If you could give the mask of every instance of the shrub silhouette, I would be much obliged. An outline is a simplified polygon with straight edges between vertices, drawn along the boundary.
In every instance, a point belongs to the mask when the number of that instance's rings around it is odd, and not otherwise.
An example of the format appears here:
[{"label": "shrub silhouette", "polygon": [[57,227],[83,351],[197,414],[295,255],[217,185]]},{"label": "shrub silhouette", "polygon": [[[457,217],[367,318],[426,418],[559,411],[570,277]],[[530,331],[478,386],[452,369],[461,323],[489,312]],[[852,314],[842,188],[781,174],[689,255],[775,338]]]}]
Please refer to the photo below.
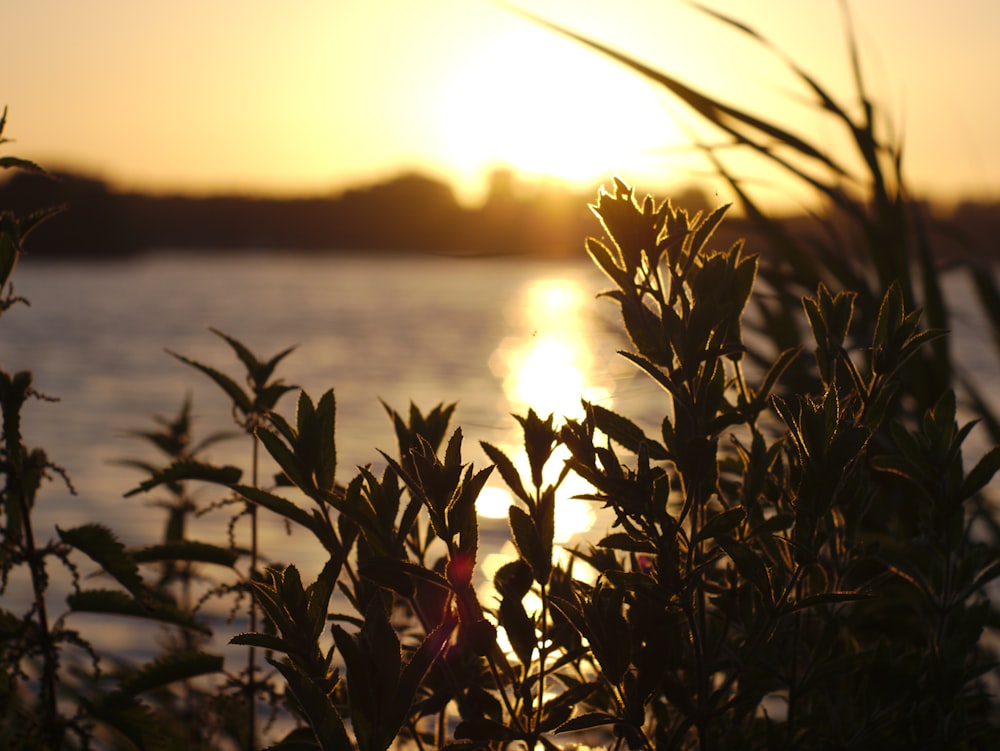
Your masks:
[{"label": "shrub silhouette", "polygon": [[[1000,447],[965,468],[962,448],[975,422],[961,423],[942,329],[922,329],[914,282],[901,267],[878,268],[877,285],[853,289],[854,273],[809,275],[807,292],[764,320],[759,351],[743,339],[744,313],[753,302],[760,263],[740,242],[718,249],[713,242],[728,207],[694,215],[615,180],[593,205],[602,233],[585,247],[611,287],[601,296],[619,308],[627,347],[620,353],[663,391],[655,429],[593,403],[575,421],[533,412],[515,417],[523,432],[523,457],[481,443],[492,466],[476,469],[463,459],[464,432],[450,427],[455,405],[387,411],[399,446],[344,478],[337,463],[334,389],[315,399],[276,376],[291,350],[261,359],[233,336],[215,330],[244,366],[246,384],[210,366],[175,354],[223,389],[241,429],[253,439],[249,470],[212,464],[187,434],[189,406],[142,437],[163,449],[166,465],[142,464],[146,479],[128,494],[167,492],[164,543],[131,550],[101,523],[56,530],[58,539],[43,544],[30,520],[43,481],[62,474],[42,450],[23,445],[20,408],[35,393],[31,373],[0,371],[3,595],[17,571],[32,581],[32,602],[22,614],[0,609],[0,738],[10,748],[118,747],[257,748],[265,732],[257,712],[265,704],[289,726],[271,749],[330,749],[559,747],[576,743],[635,749],[815,748],[970,749],[1000,745],[1000,713],[995,684],[997,609],[988,589],[1000,573],[996,520],[982,493],[1000,466]],[[128,615],[171,628],[176,637],[148,662],[108,670],[84,636],[50,614],[48,564],[65,566],[73,581],[68,611]],[[476,589],[480,547],[476,500],[493,472],[512,494],[508,522],[517,555],[496,573],[489,598]],[[193,569],[221,570],[207,596],[225,597],[246,614],[247,630],[230,639],[248,655],[246,669],[232,671],[206,638],[213,632],[186,584]],[[563,554],[554,543],[554,514],[571,472],[589,483],[584,498],[610,509],[614,524],[599,540]],[[219,490],[218,502],[250,518],[250,544],[238,541],[235,512],[230,550],[186,538],[186,487],[194,481]],[[295,563],[263,566],[254,521],[265,512],[307,532],[326,559],[315,579],[306,581]],[[6,211],[0,218],[0,293],[4,312],[19,301],[9,283],[25,234],[52,212],[22,217]],[[83,586],[81,558],[89,558],[114,589]],[[945,319],[925,265],[920,280],[935,323]],[[281,470],[272,481],[257,471],[262,448]],[[298,391],[294,416],[284,417],[277,403],[288,392]],[[7,157],[2,166],[36,170],[35,165]],[[898,220],[895,203],[873,222]]]}]

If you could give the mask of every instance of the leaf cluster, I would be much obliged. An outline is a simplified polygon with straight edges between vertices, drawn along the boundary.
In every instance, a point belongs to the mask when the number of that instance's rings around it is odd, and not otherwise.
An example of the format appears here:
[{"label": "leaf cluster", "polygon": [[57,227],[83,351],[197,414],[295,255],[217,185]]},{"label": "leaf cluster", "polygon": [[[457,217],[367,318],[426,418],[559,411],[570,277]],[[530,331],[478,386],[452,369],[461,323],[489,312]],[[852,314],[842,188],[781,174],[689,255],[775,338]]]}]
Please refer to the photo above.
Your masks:
[{"label": "leaf cluster", "polygon": [[[616,181],[592,206],[603,234],[585,247],[612,287],[600,297],[616,305],[627,342],[620,354],[660,391],[662,411],[631,417],[585,402],[583,418],[517,414],[523,452],[479,443],[491,465],[478,469],[463,457],[464,432],[450,427],[455,404],[400,413],[384,403],[398,446],[343,478],[337,462],[337,403],[331,388],[316,400],[300,389],[291,418],[277,409],[282,396],[296,390],[276,374],[292,348],[261,358],[238,339],[213,329],[241,362],[244,383],[213,366],[170,353],[218,385],[252,448],[249,470],[215,464],[205,453],[224,433],[194,441],[187,398],[176,416],[134,435],[160,453],[162,462],[127,460],[146,476],[125,498],[154,493],[168,515],[161,543],[131,550],[101,523],[56,530],[57,540],[41,544],[30,524],[39,489],[60,468],[22,439],[21,408],[35,393],[30,372],[0,373],[3,591],[13,571],[26,570],[35,594],[26,614],[0,609],[0,659],[7,670],[0,686],[0,737],[10,748],[96,746],[108,735],[135,748],[259,746],[258,708],[268,706],[287,726],[271,749],[506,748],[558,748],[578,742],[633,749],[813,748],[972,749],[1000,744],[1000,711],[995,692],[997,606],[989,591],[1000,573],[996,527],[982,496],[1000,466],[1000,449],[992,449],[965,470],[969,432],[950,383],[915,379],[913,365],[943,340],[939,328],[923,329],[910,282],[884,270],[883,289],[871,311],[870,293],[818,277],[787,314],[800,333],[788,340],[777,318],[763,316],[764,352],[743,335],[762,262],[739,242],[718,250],[713,241],[728,207],[695,216]],[[66,621],[82,612],[130,618],[173,635],[159,655],[112,669]],[[485,582],[476,502],[491,479],[503,483],[512,501],[506,514],[514,555]],[[791,134],[641,68],[751,147],[740,128],[750,127],[839,172],[837,165]],[[586,484],[578,498],[608,509],[612,525],[588,544],[565,550],[555,543],[555,520],[572,475]],[[267,560],[258,547],[258,522],[276,519],[312,544],[323,560],[319,572]],[[232,648],[216,655],[207,638],[222,634],[201,609],[214,597],[227,599],[241,631],[228,641],[246,654],[246,668],[232,669]],[[193,539],[192,518],[223,506],[238,508],[228,523],[229,547]],[[50,618],[48,563],[55,560],[72,574],[67,615]],[[110,586],[84,587],[78,571],[82,556]],[[219,493],[223,499],[205,507],[191,486]],[[857,133],[874,172],[881,157]],[[4,224],[5,242],[17,249],[20,236]],[[259,470],[262,458],[278,469],[271,481]],[[88,660],[67,662],[69,648]]]}]

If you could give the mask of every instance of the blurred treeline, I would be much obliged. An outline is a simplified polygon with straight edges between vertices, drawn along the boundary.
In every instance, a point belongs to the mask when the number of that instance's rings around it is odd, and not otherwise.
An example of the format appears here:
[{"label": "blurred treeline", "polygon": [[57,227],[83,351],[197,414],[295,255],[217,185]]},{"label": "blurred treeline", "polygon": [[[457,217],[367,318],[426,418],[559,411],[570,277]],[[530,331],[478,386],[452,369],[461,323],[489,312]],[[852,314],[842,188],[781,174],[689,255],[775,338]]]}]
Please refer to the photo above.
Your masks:
[{"label": "blurred treeline", "polygon": [[[0,204],[21,214],[52,204],[64,205],[64,211],[33,233],[27,244],[28,258],[43,260],[129,257],[153,249],[205,251],[265,250],[318,252],[371,251],[415,251],[465,255],[516,255],[577,256],[595,223],[587,206],[595,197],[593,189],[580,192],[552,183],[526,188],[507,170],[492,173],[486,197],[479,206],[464,206],[446,182],[413,172],[328,195],[294,198],[229,195],[204,196],[166,195],[118,191],[102,180],[71,173],[50,174],[18,173],[0,185]],[[926,213],[937,228],[935,249],[942,262],[990,262],[1000,258],[1000,204],[964,202],[946,211],[929,205]],[[691,211],[714,208],[716,203],[694,186],[667,197]],[[760,252],[764,243],[754,244],[751,228],[734,216],[725,237],[716,238],[721,246],[738,237],[747,237],[752,252]],[[795,235],[815,231],[813,218],[803,215],[784,218]]]}]

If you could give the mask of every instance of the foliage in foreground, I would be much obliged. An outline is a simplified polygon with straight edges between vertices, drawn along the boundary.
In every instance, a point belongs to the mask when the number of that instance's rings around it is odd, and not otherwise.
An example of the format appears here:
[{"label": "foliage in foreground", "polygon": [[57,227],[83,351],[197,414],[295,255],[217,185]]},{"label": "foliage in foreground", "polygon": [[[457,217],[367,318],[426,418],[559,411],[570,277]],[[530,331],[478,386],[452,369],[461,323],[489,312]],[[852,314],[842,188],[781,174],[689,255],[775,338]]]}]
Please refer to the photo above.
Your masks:
[{"label": "foliage in foreground", "polygon": [[[161,544],[129,549],[99,523],[62,530],[45,543],[31,519],[44,480],[67,480],[43,450],[24,445],[21,408],[35,397],[31,373],[0,371],[2,540],[0,544],[0,745],[9,748],[231,748],[326,749],[562,747],[578,743],[628,749],[816,748],[987,749],[1000,746],[1000,702],[996,677],[997,607],[988,595],[1000,572],[996,516],[983,491],[1000,466],[1000,448],[964,467],[963,445],[974,425],[961,422],[953,387],[960,384],[996,438],[998,424],[950,360],[943,331],[948,316],[920,223],[902,186],[900,150],[881,142],[852,44],[863,116],[858,119],[798,67],[792,69],[854,138],[869,183],[845,180],[847,169],[789,130],[728,106],[600,45],[581,39],[633,67],[767,160],[789,152],[830,175],[826,181],[790,162],[779,163],[840,211],[827,228],[846,220],[849,254],[835,242],[801,243],[768,218],[711,149],[705,149],[767,241],[774,263],[711,242],[726,208],[696,218],[667,203],[639,199],[619,180],[594,206],[604,234],[586,248],[608,280],[629,344],[624,356],[663,391],[662,415],[626,416],[589,404],[582,420],[519,414],[524,452],[515,457],[483,442],[491,467],[477,470],[463,459],[463,432],[450,428],[454,404],[400,413],[386,405],[399,445],[345,478],[337,467],[335,392],[313,398],[275,376],[291,349],[263,359],[228,334],[216,332],[242,364],[244,380],[176,354],[220,387],[250,444],[249,469],[213,466],[205,453],[223,434],[194,441],[189,403],[137,437],[160,450],[164,463],[132,462],[147,478],[128,494],[150,494],[167,516]],[[588,499],[609,509],[614,525],[594,544],[564,553],[553,543],[555,511],[570,473],[589,482]],[[491,476],[510,490],[509,529],[518,554],[482,587],[476,499]],[[99,651],[72,624],[81,612],[134,618],[138,629],[161,629],[161,651],[140,665]],[[260,518],[278,519],[311,539],[324,560],[316,575],[270,560],[257,544]],[[26,217],[0,214],[0,315],[21,301],[9,281],[25,237],[49,212]],[[190,518],[212,513],[227,515],[228,547],[190,539]],[[245,629],[220,648],[226,628],[212,615],[221,604]],[[996,287],[980,270],[976,286],[997,324]],[[753,307],[761,334],[750,348],[743,337],[744,311]],[[61,568],[72,592],[59,604],[50,583]],[[280,469],[273,481],[260,478],[260,451]],[[290,418],[277,405],[294,391],[299,397]],[[11,605],[19,585],[31,592],[22,611]],[[0,167],[38,168],[7,156]],[[932,330],[922,329],[917,299],[924,305]],[[87,558],[102,578],[81,578]],[[208,504],[191,488],[218,489]],[[746,25],[719,19],[769,45]],[[759,272],[769,294],[754,294]]]},{"label": "foliage in foreground", "polygon": [[[274,372],[291,350],[264,359],[219,331],[246,371],[245,381],[177,355],[220,387],[252,444],[250,481],[238,467],[215,467],[202,457],[217,435],[195,444],[190,433],[190,405],[139,436],[163,451],[165,465],[137,464],[149,477],[129,494],[159,492],[168,518],[162,544],[129,550],[99,523],[58,531],[58,541],[40,543],[30,523],[38,489],[59,468],[21,439],[20,409],[33,392],[30,373],[1,374],[4,586],[25,571],[33,592],[27,612],[0,611],[0,656],[5,668],[0,736],[7,747],[256,748],[261,732],[257,709],[268,707],[286,727],[272,749],[498,748],[597,744],[635,749],[796,748],[990,748],[1000,741],[1000,709],[990,677],[996,658],[983,635],[999,624],[985,588],[1000,574],[996,540],[981,523],[981,492],[1000,466],[1000,449],[993,449],[966,471],[961,448],[973,424],[959,425],[953,391],[922,400],[905,375],[916,356],[942,332],[923,330],[898,285],[888,287],[870,335],[853,333],[855,293],[819,287],[802,301],[810,342],[782,351],[764,371],[747,372],[742,316],[752,296],[759,262],[738,244],[720,251],[710,245],[726,207],[696,218],[668,203],[635,200],[631,188],[619,181],[593,207],[605,233],[586,247],[612,287],[603,295],[619,307],[630,347],[621,353],[663,390],[663,414],[650,425],[590,403],[579,421],[522,414],[523,458],[481,443],[493,466],[477,470],[463,460],[463,432],[449,429],[454,405],[401,414],[387,406],[399,447],[342,482],[336,462],[336,403],[332,389],[315,400],[301,390],[291,420],[276,409],[289,387]],[[65,566],[73,576],[68,612],[126,615],[165,625],[173,636],[150,662],[135,666],[100,657],[65,615],[52,619],[48,593],[49,565]],[[480,550],[476,500],[493,471],[512,494],[508,526],[518,555],[498,571],[487,596],[476,578]],[[555,509],[570,472],[590,483],[586,498],[611,510],[615,523],[603,538],[563,556],[553,542]],[[292,564],[262,566],[256,531],[259,514],[273,515],[312,537],[326,562],[311,582]],[[234,510],[229,548],[189,540],[186,521],[199,507],[188,487],[194,480],[221,489],[219,505]],[[217,598],[246,611],[248,630],[233,637],[226,658],[212,651],[204,604]],[[5,286],[28,224],[4,217]],[[86,586],[78,574],[80,554],[90,558],[115,588]],[[280,469],[273,483],[261,481],[256,465],[262,448]],[[809,390],[785,382],[793,365],[811,373]],[[237,544],[237,525],[247,517],[251,544]],[[246,668],[233,672],[233,649],[246,649]]]}]

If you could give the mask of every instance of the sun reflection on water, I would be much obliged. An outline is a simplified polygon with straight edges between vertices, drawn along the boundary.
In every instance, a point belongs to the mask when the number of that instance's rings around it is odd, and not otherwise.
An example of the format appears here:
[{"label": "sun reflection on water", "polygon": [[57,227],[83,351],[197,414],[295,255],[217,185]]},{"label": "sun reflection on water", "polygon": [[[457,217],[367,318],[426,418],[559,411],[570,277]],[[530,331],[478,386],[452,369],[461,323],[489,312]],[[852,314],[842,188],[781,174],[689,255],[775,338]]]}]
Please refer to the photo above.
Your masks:
[{"label": "sun reflection on water", "polygon": [[[503,384],[504,402],[500,406],[503,413],[525,415],[531,408],[543,419],[552,414],[558,427],[566,419],[581,419],[584,415],[581,399],[611,407],[614,381],[606,364],[613,354],[598,352],[592,329],[594,324],[586,316],[592,293],[570,275],[536,279],[525,285],[508,312],[508,334],[500,341],[488,364]],[[555,540],[557,544],[572,544],[590,532],[596,523],[595,504],[572,496],[593,491],[590,485],[570,474],[560,488],[556,503]],[[476,507],[481,517],[505,519],[513,497],[499,482],[484,489]],[[510,432],[497,444],[514,462],[524,479],[529,476],[520,427],[512,421]],[[545,483],[555,482],[569,453],[559,446],[546,466]],[[512,549],[499,552],[499,560],[509,560],[515,554]]]},{"label": "sun reflection on water", "polygon": [[502,340],[490,359],[490,368],[501,378],[509,410],[521,414],[532,408],[540,415],[554,414],[558,417],[579,418],[583,416],[580,400],[607,402],[611,395],[611,382],[601,375],[605,369],[596,367],[598,359],[584,325],[584,307],[587,295],[579,282],[570,278],[561,277],[535,280],[524,287],[522,296],[510,311],[512,333]]}]

